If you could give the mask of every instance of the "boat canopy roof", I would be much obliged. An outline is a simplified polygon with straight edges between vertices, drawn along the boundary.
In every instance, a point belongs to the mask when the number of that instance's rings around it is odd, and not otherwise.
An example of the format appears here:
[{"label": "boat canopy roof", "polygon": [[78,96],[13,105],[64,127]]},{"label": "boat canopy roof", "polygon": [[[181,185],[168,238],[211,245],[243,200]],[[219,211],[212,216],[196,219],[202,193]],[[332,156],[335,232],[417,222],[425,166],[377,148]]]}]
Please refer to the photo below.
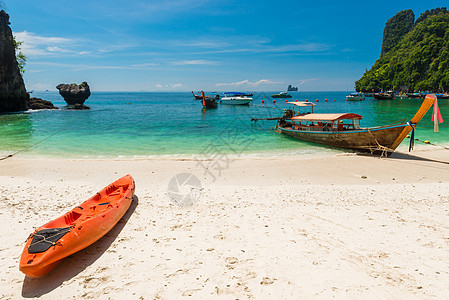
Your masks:
[{"label": "boat canopy roof", "polygon": [[315,106],[317,105],[311,102],[288,102],[286,103],[291,104],[302,107],[308,107]]},{"label": "boat canopy roof", "polygon": [[362,116],[357,114],[351,113],[337,113],[335,114],[307,114],[293,117],[292,120],[295,121],[334,121],[344,119],[357,119],[359,120],[363,118]]},{"label": "boat canopy roof", "polygon": [[245,95],[245,93],[239,92],[224,92],[225,95],[229,95],[227,94],[232,95]]}]

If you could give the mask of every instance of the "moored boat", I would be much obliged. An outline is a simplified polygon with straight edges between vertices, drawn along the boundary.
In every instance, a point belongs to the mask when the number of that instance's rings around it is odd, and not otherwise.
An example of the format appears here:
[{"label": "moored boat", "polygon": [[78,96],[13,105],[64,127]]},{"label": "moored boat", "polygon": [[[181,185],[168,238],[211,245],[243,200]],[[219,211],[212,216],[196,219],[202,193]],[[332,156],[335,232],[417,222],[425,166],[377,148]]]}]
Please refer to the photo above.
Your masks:
[{"label": "moored boat", "polygon": [[438,99],[449,99],[449,94],[435,94]]},{"label": "moored boat", "polygon": [[414,99],[421,99],[421,98],[423,99],[426,95],[421,93],[415,92],[417,93],[408,93],[406,94],[409,98]]},{"label": "moored boat", "polygon": [[359,93],[352,93],[347,96],[346,97],[346,101],[361,101],[365,100],[365,98],[363,94]]},{"label": "moored boat", "polygon": [[385,92],[381,93],[374,93],[374,99],[377,100],[390,100],[394,99],[394,93],[392,92]]},{"label": "moored boat", "polygon": [[[292,117],[286,116],[279,118],[276,127],[276,131],[301,140],[316,143],[322,144],[337,148],[343,148],[372,153],[389,155],[396,149],[403,140],[416,126],[433,104],[436,99],[435,95],[427,95],[420,108],[412,119],[408,122],[397,122],[389,125],[365,128],[360,126],[360,121],[363,117],[357,114],[351,113],[318,114],[314,113],[300,113]],[[292,104],[300,106],[300,102]]]},{"label": "moored boat", "polygon": [[274,98],[291,98],[293,97],[286,92],[281,92],[277,94],[272,94],[271,97]]},{"label": "moored boat", "polygon": [[[207,95],[206,98],[217,100],[221,99],[220,98],[220,95],[215,92],[214,92],[210,93],[210,95]],[[199,95],[195,94],[192,90],[193,97],[194,95],[194,100],[202,100],[202,95]]]},{"label": "moored boat", "polygon": [[224,92],[223,94],[226,96],[240,96],[253,97],[254,95],[254,93],[250,93],[236,92]]},{"label": "moored boat", "polygon": [[195,100],[202,100],[202,96],[200,95],[195,94],[193,91],[192,92],[194,99]]},{"label": "moored boat", "polygon": [[19,269],[29,277],[42,277],[52,270],[66,257],[89,246],[110,231],[126,212],[131,204],[135,189],[134,179],[129,175],[126,175],[109,185],[81,204],[65,214],[36,229],[28,238],[20,259]]},{"label": "moored boat", "polygon": [[216,102],[215,98],[210,97],[205,95],[203,91],[201,93],[202,97],[202,101],[203,107],[208,108],[216,108],[218,107],[218,103]]},{"label": "moored boat", "polygon": [[234,92],[226,92],[224,98],[223,96],[220,100],[220,104],[231,105],[248,105],[252,101],[252,97],[247,96],[251,94],[247,94]]}]

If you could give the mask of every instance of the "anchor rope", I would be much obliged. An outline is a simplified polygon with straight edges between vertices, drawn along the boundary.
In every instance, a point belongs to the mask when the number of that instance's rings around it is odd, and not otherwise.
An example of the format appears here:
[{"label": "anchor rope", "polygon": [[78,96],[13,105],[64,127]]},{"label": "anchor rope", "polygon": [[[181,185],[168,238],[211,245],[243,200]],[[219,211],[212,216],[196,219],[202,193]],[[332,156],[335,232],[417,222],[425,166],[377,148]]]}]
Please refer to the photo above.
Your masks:
[{"label": "anchor rope", "polygon": [[65,129],[67,128],[65,127],[62,128],[52,134],[37,142],[16,152],[5,156],[1,158],[0,157],[0,161],[3,160],[5,160],[14,156],[19,153],[26,151],[31,148],[49,139],[59,133]]},{"label": "anchor rope", "polygon": [[381,150],[379,151],[383,151],[382,152],[380,157],[387,157],[387,152],[389,151],[393,152],[394,150],[380,144],[376,138],[370,130],[368,127],[367,129],[371,136],[373,138],[377,145],[377,148],[373,149],[373,147],[369,146],[369,149],[372,155],[373,155],[374,151]]}]

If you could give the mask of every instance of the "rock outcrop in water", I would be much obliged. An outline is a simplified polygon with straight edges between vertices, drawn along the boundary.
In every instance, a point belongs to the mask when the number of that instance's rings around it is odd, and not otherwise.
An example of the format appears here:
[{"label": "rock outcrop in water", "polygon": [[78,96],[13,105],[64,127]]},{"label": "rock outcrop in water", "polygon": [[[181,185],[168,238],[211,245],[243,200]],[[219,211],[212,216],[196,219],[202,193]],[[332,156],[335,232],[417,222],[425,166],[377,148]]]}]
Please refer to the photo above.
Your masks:
[{"label": "rock outcrop in water", "polygon": [[32,97],[34,98],[30,98],[27,102],[27,108],[30,109],[38,110],[41,109],[58,109],[58,107],[55,107],[52,102],[38,98]]},{"label": "rock outcrop in water", "polygon": [[26,103],[29,98],[29,95],[26,91],[25,85],[19,69],[15,54],[15,51],[12,32],[9,26],[9,16],[3,9],[0,12],[0,112],[11,112],[22,111],[27,109]]},{"label": "rock outcrop in water", "polygon": [[79,85],[75,84],[60,84],[56,87],[59,91],[60,95],[64,98],[68,105],[73,105],[78,104],[83,105],[87,98],[91,95],[90,90],[90,88],[86,81],[84,82]]},{"label": "rock outcrop in water", "polygon": [[72,110],[90,110],[90,107],[86,106],[82,104],[76,104],[72,106],[67,108],[67,109]]}]

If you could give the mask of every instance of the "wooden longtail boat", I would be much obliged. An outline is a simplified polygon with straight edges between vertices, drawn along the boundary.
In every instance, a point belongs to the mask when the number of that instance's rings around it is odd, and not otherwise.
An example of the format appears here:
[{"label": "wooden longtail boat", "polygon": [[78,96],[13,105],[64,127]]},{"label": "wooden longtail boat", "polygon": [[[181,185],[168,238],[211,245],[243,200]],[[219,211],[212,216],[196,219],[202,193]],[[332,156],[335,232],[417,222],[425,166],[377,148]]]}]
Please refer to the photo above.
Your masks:
[{"label": "wooden longtail boat", "polygon": [[192,91],[193,96],[195,100],[202,100],[202,96],[201,95],[197,95]]},{"label": "wooden longtail boat", "polygon": [[[403,123],[398,122],[390,125],[366,128],[360,127],[360,121],[363,117],[360,115],[352,113],[328,114],[299,114],[290,118],[279,118],[275,130],[279,132],[301,140],[322,144],[337,148],[344,148],[376,154],[382,154],[389,155],[396,149],[403,140],[415,127],[433,104],[436,98],[435,95],[427,95],[420,108],[415,115],[409,122]],[[298,106],[306,106],[299,102],[290,102]]]},{"label": "wooden longtail boat", "polygon": [[135,189],[135,184],[133,179],[130,175],[126,175],[106,187],[89,199],[65,214],[36,229],[28,238],[20,259],[19,269],[29,277],[40,277],[45,275],[55,268],[64,258],[74,253],[87,247],[109,232],[122,217],[128,209],[132,201]]},{"label": "wooden longtail boat", "polygon": [[205,96],[204,92],[201,92],[202,98],[202,103],[204,107],[209,108],[216,108],[218,107],[218,103],[213,99],[209,97]]}]

